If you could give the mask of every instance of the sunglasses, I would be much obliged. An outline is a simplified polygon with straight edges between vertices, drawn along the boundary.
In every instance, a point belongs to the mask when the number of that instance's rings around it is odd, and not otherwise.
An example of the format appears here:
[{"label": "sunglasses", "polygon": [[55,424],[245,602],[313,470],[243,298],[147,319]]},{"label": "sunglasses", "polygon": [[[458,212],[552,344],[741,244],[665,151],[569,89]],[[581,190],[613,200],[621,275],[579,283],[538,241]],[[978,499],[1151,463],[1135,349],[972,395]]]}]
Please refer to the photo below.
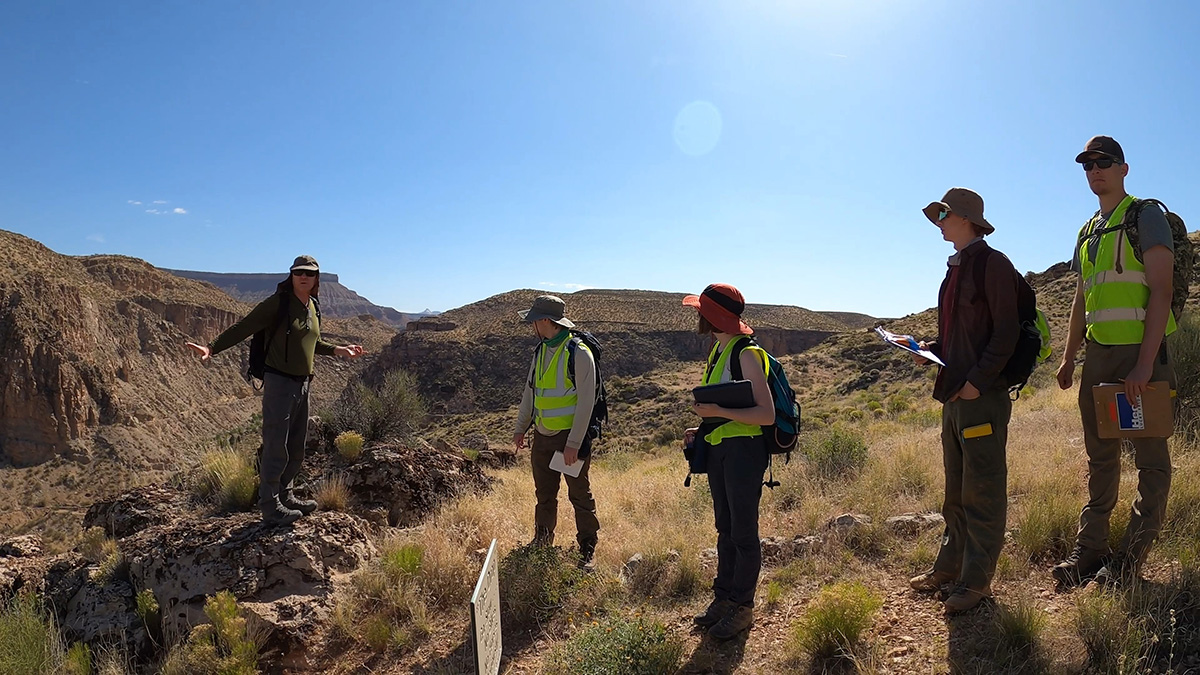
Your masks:
[{"label": "sunglasses", "polygon": [[311,270],[293,270],[291,275],[295,276],[314,277],[318,276],[319,272]]},{"label": "sunglasses", "polygon": [[946,209],[943,209],[939,211],[937,219],[939,223],[944,220],[947,216],[951,214],[952,212]]},{"label": "sunglasses", "polygon": [[1101,169],[1107,169],[1111,167],[1115,164],[1121,164],[1117,161],[1112,159],[1099,159],[1087,161],[1082,163],[1083,169],[1090,172],[1093,168],[1097,167]]}]

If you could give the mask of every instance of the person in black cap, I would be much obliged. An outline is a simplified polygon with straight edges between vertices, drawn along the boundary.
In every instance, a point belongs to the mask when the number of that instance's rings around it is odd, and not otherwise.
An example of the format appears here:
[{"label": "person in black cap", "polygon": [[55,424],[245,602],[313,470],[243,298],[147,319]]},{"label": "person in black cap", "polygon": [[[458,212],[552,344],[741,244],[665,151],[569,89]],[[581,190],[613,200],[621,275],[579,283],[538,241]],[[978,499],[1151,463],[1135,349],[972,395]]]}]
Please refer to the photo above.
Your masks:
[{"label": "person in black cap", "polygon": [[[984,216],[984,199],[967,188],[951,188],[940,201],[930,202],[922,211],[954,248],[938,298],[938,339],[921,345],[945,361],[934,382],[933,397],[943,404],[941,441],[945,474],[944,518],[946,527],[933,569],[910,580],[910,586],[917,591],[949,590],[943,606],[951,613],[968,610],[992,594],[991,583],[1004,542],[1007,507],[1006,441],[1012,405],[1002,371],[1016,349],[1020,327],[1018,311],[1018,273],[1007,257],[983,241],[995,229]],[[925,358],[913,355],[918,364],[930,363]]]},{"label": "person in black cap", "polygon": [[216,354],[236,345],[257,332],[266,330],[266,362],[263,380],[262,427],[263,446],[260,467],[259,507],[265,523],[288,524],[317,509],[316,501],[298,499],[292,492],[292,482],[299,474],[305,454],[309,413],[309,392],[313,371],[315,354],[357,358],[365,352],[361,345],[336,346],[322,339],[318,305],[319,283],[319,266],[313,256],[301,255],[294,260],[288,278],[278,284],[276,293],[259,303],[249,314],[206,345],[188,342],[187,347],[206,361]]},{"label": "person in black cap", "polygon": [[1080,275],[1071,311],[1068,334],[1057,376],[1061,389],[1072,387],[1077,350],[1087,342],[1078,398],[1088,459],[1088,501],[1081,511],[1076,543],[1072,553],[1051,572],[1063,587],[1086,583],[1093,578],[1101,584],[1124,582],[1139,577],[1140,568],[1164,521],[1171,476],[1171,464],[1166,438],[1132,438],[1138,475],[1138,487],[1129,523],[1115,556],[1109,550],[1109,519],[1117,501],[1121,470],[1121,440],[1099,438],[1092,386],[1105,382],[1124,382],[1125,396],[1134,401],[1151,381],[1168,383],[1175,389],[1175,375],[1164,338],[1177,328],[1172,312],[1174,245],[1169,223],[1160,208],[1141,208],[1145,203],[1127,194],[1124,183],[1129,171],[1122,148],[1111,136],[1094,136],[1076,157],[1100,206],[1081,230],[1073,254],[1072,269]]},{"label": "person in black cap", "polygon": [[[513,438],[514,446],[518,451],[527,445],[526,435],[532,425],[534,431],[530,451],[536,498],[534,544],[553,546],[557,519],[557,499],[561,476],[566,479],[569,501],[574,508],[581,568],[590,571],[594,566],[594,556],[600,527],[589,477],[591,448],[588,429],[596,399],[597,372],[594,355],[583,340],[571,334],[574,323],[565,316],[565,303],[557,296],[543,295],[535,299],[530,309],[517,312],[520,319],[531,324],[536,335],[541,339],[531,363],[526,379]],[[562,461],[568,467],[582,463],[577,477],[550,467],[556,453],[563,453]]]}]

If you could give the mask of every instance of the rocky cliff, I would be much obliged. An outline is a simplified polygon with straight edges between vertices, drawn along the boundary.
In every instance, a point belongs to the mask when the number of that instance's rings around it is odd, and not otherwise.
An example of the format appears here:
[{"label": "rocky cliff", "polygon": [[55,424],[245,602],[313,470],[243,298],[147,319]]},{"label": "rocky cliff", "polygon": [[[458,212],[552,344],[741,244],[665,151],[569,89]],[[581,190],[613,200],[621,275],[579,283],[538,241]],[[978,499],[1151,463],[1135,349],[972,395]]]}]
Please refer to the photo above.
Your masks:
[{"label": "rocky cliff", "polygon": [[[340,283],[337,275],[323,272],[320,281],[323,316],[334,318],[351,318],[363,315],[370,315],[400,329],[408,323],[429,313],[414,314],[402,313],[392,308],[376,305]],[[274,292],[278,283],[285,277],[287,273],[271,274],[245,274],[163,269],[179,277],[210,283],[234,298],[252,304],[263,300]]]},{"label": "rocky cliff", "polygon": [[[529,326],[517,319],[517,310],[527,309],[539,290],[515,290],[440,314],[436,319],[409,323],[409,330],[393,339],[370,369],[364,370],[364,378],[374,382],[390,369],[403,368],[418,375],[423,392],[438,411],[453,413],[504,409],[519,401],[520,389],[536,341]],[[605,375],[638,376],[669,362],[703,360],[712,342],[696,333],[696,311],[681,305],[683,295],[652,291],[591,289],[562,296],[567,304],[568,316],[582,328],[595,334],[603,345],[602,366]],[[767,305],[749,305],[745,315],[761,344],[776,356],[801,352],[850,327],[834,318],[798,307]]]}]

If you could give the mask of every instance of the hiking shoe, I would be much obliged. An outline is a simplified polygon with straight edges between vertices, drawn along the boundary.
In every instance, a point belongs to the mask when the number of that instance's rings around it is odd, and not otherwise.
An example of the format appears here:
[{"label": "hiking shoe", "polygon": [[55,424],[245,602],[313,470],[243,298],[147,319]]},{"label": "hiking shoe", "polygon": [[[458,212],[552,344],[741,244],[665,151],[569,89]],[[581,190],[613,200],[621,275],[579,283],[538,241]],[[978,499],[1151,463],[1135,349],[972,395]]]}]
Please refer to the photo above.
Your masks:
[{"label": "hiking shoe", "polygon": [[290,509],[283,506],[277,498],[270,502],[260,503],[260,509],[262,513],[262,519],[265,524],[272,525],[283,525],[290,524],[301,518],[304,514],[297,510]]},{"label": "hiking shoe", "polygon": [[939,590],[946,585],[952,583],[956,580],[957,575],[947,572],[933,570],[914,577],[909,580],[909,585],[913,590],[921,592],[934,592]]},{"label": "hiking shoe", "polygon": [[289,490],[281,492],[280,497],[280,503],[284,508],[297,511],[306,516],[316,511],[318,506],[317,502],[312,500],[305,500],[297,499],[292,492]]},{"label": "hiking shoe", "polygon": [[1092,584],[1102,588],[1119,588],[1129,585],[1140,577],[1135,565],[1122,556],[1116,556],[1100,569],[1091,580]]},{"label": "hiking shoe", "polygon": [[990,598],[992,593],[989,585],[979,589],[974,589],[960,582],[953,590],[948,598],[944,601],[944,606],[947,613],[957,613],[966,611],[975,607],[985,598]]},{"label": "hiking shoe", "polygon": [[579,543],[579,553],[580,557],[578,567],[581,570],[589,573],[595,571],[595,566],[594,555],[597,542],[594,538]]},{"label": "hiking shoe", "polygon": [[1109,556],[1106,551],[1087,548],[1076,545],[1070,555],[1052,569],[1052,576],[1060,584],[1066,586],[1076,586],[1084,584],[1099,572],[1108,560]]},{"label": "hiking shoe", "polygon": [[724,600],[714,599],[703,613],[693,617],[693,622],[698,626],[706,628],[713,626],[722,620],[727,615],[735,609],[735,604],[728,600]]},{"label": "hiking shoe", "polygon": [[708,631],[709,636],[717,640],[729,640],[752,626],[753,622],[753,608],[749,605],[740,605],[728,612],[714,625]]}]

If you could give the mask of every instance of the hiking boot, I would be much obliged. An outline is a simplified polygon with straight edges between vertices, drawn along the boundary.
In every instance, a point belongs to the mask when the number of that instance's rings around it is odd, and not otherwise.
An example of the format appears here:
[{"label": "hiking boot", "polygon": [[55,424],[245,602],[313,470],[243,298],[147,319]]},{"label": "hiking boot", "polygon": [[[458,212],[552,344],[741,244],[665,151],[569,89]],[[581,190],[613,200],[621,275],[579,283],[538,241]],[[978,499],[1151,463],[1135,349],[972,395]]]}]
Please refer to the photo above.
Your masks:
[{"label": "hiking boot", "polygon": [[580,570],[587,572],[593,572],[595,568],[594,556],[597,539],[592,539],[584,540],[579,542],[579,555],[580,557],[578,566]]},{"label": "hiking boot", "polygon": [[932,592],[939,591],[943,586],[953,583],[956,579],[957,575],[947,572],[935,570],[930,571],[914,577],[909,580],[909,585],[913,590],[921,592]]},{"label": "hiking boot", "polygon": [[284,525],[293,523],[304,515],[299,511],[284,507],[277,498],[267,501],[260,501],[259,507],[262,514],[262,519],[265,524],[272,525]]},{"label": "hiking boot", "polygon": [[957,613],[966,611],[975,607],[985,598],[989,598],[993,595],[989,585],[977,590],[961,583],[956,585],[944,603],[944,607],[947,613]]},{"label": "hiking boot", "polygon": [[550,529],[542,527],[536,527],[534,537],[530,544],[532,546],[551,547],[554,543],[554,531]]},{"label": "hiking boot", "polygon": [[735,609],[735,604],[728,600],[724,600],[714,599],[703,613],[693,617],[693,622],[698,626],[706,628],[713,626],[719,622]]},{"label": "hiking boot", "polygon": [[1137,566],[1124,556],[1115,556],[1106,564],[1097,571],[1091,580],[1092,583],[1101,588],[1120,588],[1131,584],[1140,577]]},{"label": "hiking boot", "polygon": [[1076,545],[1070,555],[1052,569],[1052,576],[1060,584],[1066,586],[1078,586],[1084,584],[1099,572],[1108,560],[1108,552]]},{"label": "hiking boot", "polygon": [[281,491],[279,501],[284,508],[297,511],[306,516],[316,511],[318,506],[317,502],[312,500],[305,500],[297,499],[292,491],[290,489]]},{"label": "hiking boot", "polygon": [[753,622],[753,608],[749,605],[740,605],[728,612],[714,625],[708,631],[709,636],[717,640],[729,640],[752,626]]}]

